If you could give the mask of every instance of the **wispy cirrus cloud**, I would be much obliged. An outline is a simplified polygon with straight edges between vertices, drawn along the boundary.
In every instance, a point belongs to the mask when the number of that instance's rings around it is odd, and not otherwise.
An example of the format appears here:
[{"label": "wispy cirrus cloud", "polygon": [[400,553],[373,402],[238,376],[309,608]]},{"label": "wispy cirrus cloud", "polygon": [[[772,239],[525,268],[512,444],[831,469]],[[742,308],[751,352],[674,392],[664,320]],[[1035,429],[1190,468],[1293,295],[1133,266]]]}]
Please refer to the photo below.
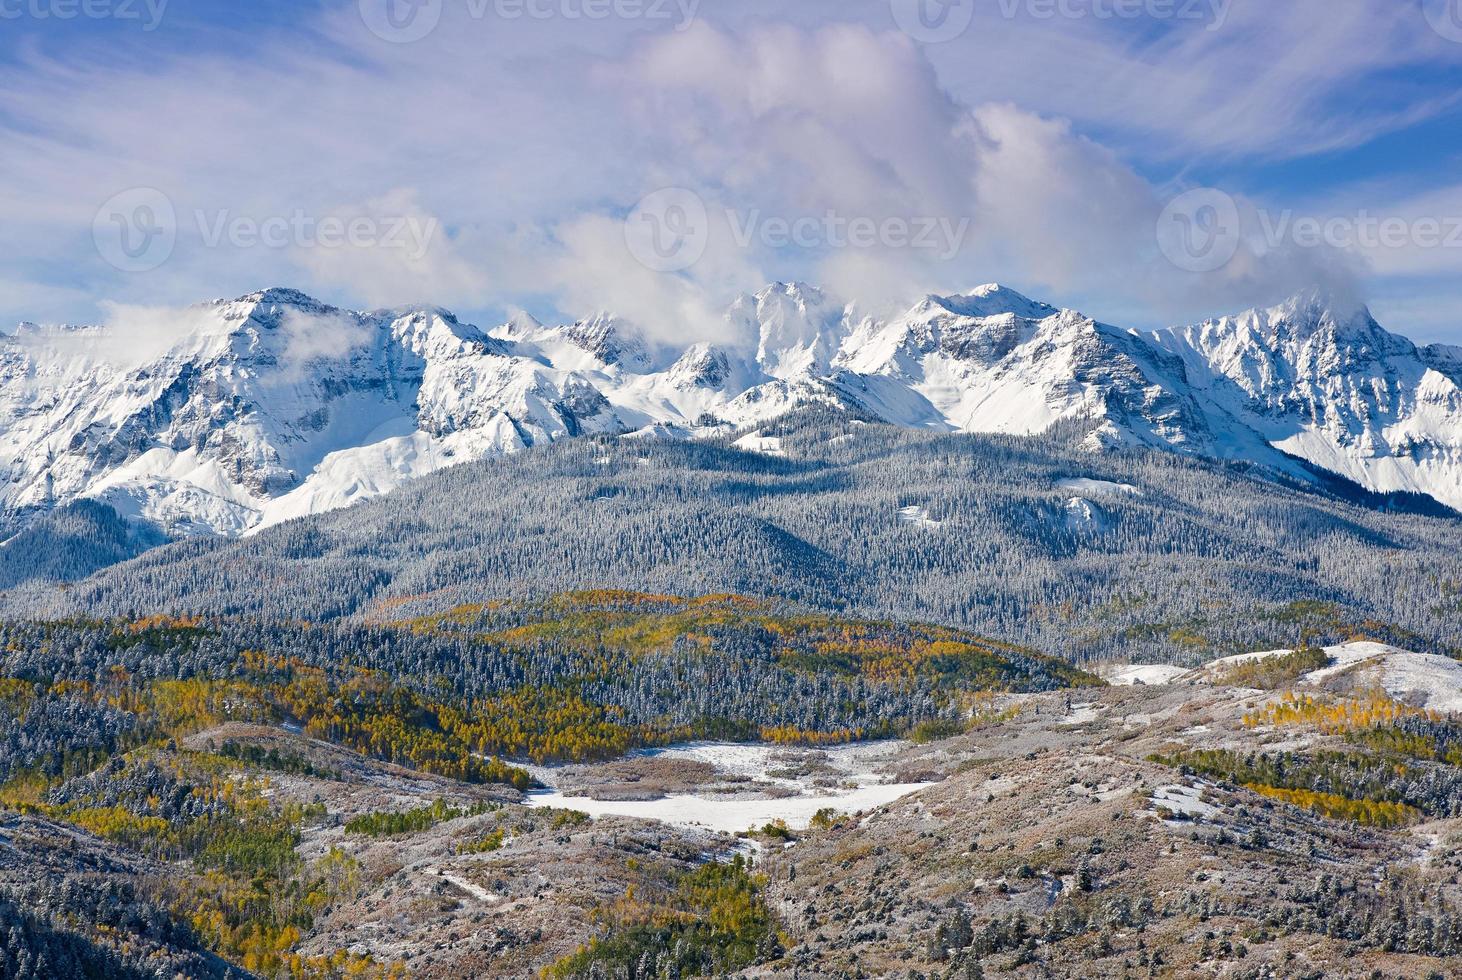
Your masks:
[{"label": "wispy cirrus cloud", "polygon": [[1033,16],[1034,3],[1002,0],[981,6],[967,37],[982,38],[978,60],[958,42],[931,48],[931,55],[949,89],[967,100],[1008,99],[1033,110],[1064,116],[1109,135],[1124,151],[1152,161],[1182,162],[1202,153],[1241,157],[1292,158],[1356,146],[1454,110],[1461,98],[1454,71],[1462,66],[1462,50],[1432,29],[1418,3],[1332,3],[1327,0],[1293,0],[1281,4],[1243,0],[1170,4],[1174,17],[1141,21],[1090,13],[1113,5],[1074,0],[1065,6],[1086,16]]}]

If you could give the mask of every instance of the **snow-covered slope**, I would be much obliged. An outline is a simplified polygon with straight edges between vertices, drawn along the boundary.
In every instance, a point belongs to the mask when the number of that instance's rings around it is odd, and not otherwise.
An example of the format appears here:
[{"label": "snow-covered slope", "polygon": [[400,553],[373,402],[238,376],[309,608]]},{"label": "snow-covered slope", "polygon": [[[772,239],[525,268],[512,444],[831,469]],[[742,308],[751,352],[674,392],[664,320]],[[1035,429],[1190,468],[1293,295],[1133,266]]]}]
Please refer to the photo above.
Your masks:
[{"label": "snow-covered slope", "polygon": [[[1462,712],[1462,662],[1445,656],[1413,652],[1378,642],[1356,641],[1324,648],[1327,665],[1292,678],[1288,685],[1296,687],[1313,686],[1359,694],[1379,690],[1398,702],[1425,709],[1449,713]],[[1159,685],[1190,683],[1212,683],[1223,678],[1228,668],[1290,655],[1295,651],[1284,649],[1242,654],[1219,659],[1193,670],[1175,666],[1111,664],[1097,671],[1110,684],[1121,686],[1136,684]]]},{"label": "snow-covered slope", "polygon": [[1191,672],[1186,668],[1168,665],[1130,665],[1122,664],[1109,666],[1099,669],[1098,674],[1111,686],[1160,686],[1174,683]]},{"label": "snow-covered slope", "polygon": [[[1440,655],[1418,653],[1375,642],[1360,641],[1324,648],[1329,665],[1302,675],[1296,682],[1324,686],[1339,685],[1354,691],[1379,689],[1395,700],[1421,708],[1445,712],[1462,712],[1462,662]],[[1289,654],[1290,650],[1278,650],[1229,657],[1212,663],[1188,677],[1212,677],[1224,667]]]},{"label": "snow-covered slope", "polygon": [[[751,430],[801,404],[824,402],[905,426],[947,431],[1038,433],[1068,419],[1090,424],[1089,447],[1140,445],[1257,463],[1304,477],[1309,463],[1378,492],[1410,491],[1462,509],[1462,349],[1416,346],[1383,330],[1364,310],[1340,315],[1313,297],[1158,334],[1138,334],[1038,302],[995,284],[950,297],[929,296],[892,319],[865,315],[804,284],[776,283],[731,304],[718,340],[677,347],[652,342],[609,312],[566,325],[545,325],[523,314],[486,333],[435,307],[359,313],[332,308],[295,291],[276,289],[198,306],[142,338],[105,327],[25,327],[0,343],[0,529],[73,500],[93,498],[171,534],[236,534],[380,494],[441,467],[592,432],[676,439]],[[1081,505],[1073,520],[1098,520],[1104,488],[1073,487]]]},{"label": "snow-covered slope", "polygon": [[194,308],[160,354],[135,361],[120,343],[56,344],[43,332],[24,332],[0,348],[0,456],[9,466],[0,501],[11,514],[82,498],[102,499],[125,516],[160,526],[171,533],[240,533],[266,522],[344,505],[448,464],[589,431],[618,431],[624,424],[596,388],[580,377],[522,355],[438,309],[360,314],[334,309],[291,290],[271,290]]},{"label": "snow-covered slope", "polygon": [[1194,393],[1208,403],[1210,416],[1227,416],[1274,447],[1380,493],[1409,492],[1429,495],[1455,508],[1462,508],[1462,359],[1455,348],[1422,348],[1381,328],[1367,310],[1336,311],[1313,295],[1267,310],[1250,312],[1156,335],[1153,342],[1181,360]]},{"label": "snow-covered slope", "polygon": [[963,296],[929,297],[905,315],[885,323],[867,321],[857,327],[835,364],[843,373],[835,379],[865,407],[890,422],[971,432],[1039,433],[1066,419],[1090,420],[1093,446],[1142,445],[1214,456],[1236,456],[1291,470],[1293,465],[1254,434],[1233,430],[1224,417],[1214,418],[1190,389],[1184,363],[1169,351],[1136,335],[1071,311],[1054,309],[998,285],[987,285]]}]

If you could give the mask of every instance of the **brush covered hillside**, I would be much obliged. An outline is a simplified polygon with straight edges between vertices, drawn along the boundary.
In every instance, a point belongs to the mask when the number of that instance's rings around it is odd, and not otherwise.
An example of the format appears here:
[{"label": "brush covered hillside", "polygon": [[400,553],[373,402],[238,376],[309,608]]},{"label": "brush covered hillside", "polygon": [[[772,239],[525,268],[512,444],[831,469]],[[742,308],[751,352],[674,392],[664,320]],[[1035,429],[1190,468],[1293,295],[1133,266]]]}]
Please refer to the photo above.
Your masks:
[{"label": "brush covered hillside", "polygon": [[[0,624],[0,802],[7,811],[5,861],[0,861],[0,914],[10,915],[12,945],[99,968],[52,974],[33,965],[6,976],[141,976],[172,963],[181,975],[404,976],[415,947],[368,951],[332,943],[327,917],[398,872],[362,860],[355,845],[427,831],[435,825],[502,812],[501,826],[453,850],[485,855],[541,826],[558,842],[584,815],[529,817],[522,794],[538,785],[532,765],[615,761],[633,750],[696,739],[756,740],[792,748],[960,729],[972,710],[1002,694],[1098,686],[1101,682],[1059,660],[948,628],[844,619],[740,597],[690,599],[600,592],[458,609],[446,615],[369,626],[162,618]],[[570,919],[569,940],[555,927],[563,955],[592,937],[587,920]],[[678,847],[686,875],[707,844],[654,847],[652,863]],[[726,866],[724,887],[751,888],[747,873]],[[52,867],[49,891],[30,880],[38,867]],[[479,899],[484,889],[456,884]]]},{"label": "brush covered hillside", "polygon": [[792,970],[781,964],[748,975],[771,977],[1058,977],[1441,978],[1457,976],[1462,954],[1462,775],[1457,752],[1458,720],[1369,694],[1353,696],[1301,681],[1293,690],[1269,692],[1225,683],[1150,685],[1020,699],[1018,712],[906,752],[899,764],[942,777],[937,784],[868,814],[834,814],[761,862],[774,906],[783,911]]},{"label": "brush covered hillside", "polygon": [[[1454,975],[1462,950],[1462,727],[1451,717],[1320,677],[1309,649],[1263,671],[1280,689],[1254,689],[1255,673],[1113,688],[1031,654],[952,630],[841,620],[742,600],[594,594],[491,604],[388,625],[292,627],[153,619],[7,627],[3,698],[6,779],[0,786],[0,953],[8,976],[386,978],[882,978],[1059,977],[1434,978]],[[661,742],[734,730],[770,741],[761,745]],[[842,745],[854,728],[912,736],[875,745]],[[673,716],[684,706],[721,720],[698,730]],[[717,816],[742,814],[734,832]]]},{"label": "brush covered hillside", "polygon": [[808,410],[742,438],[712,442],[580,438],[438,473],[356,507],[285,524],[241,540],[191,540],[159,548],[71,585],[25,584],[0,594],[0,612],[25,619],[152,614],[246,616],[271,621],[390,621],[506,598],[530,599],[573,589],[621,588],[685,596],[731,592],[791,601],[824,613],[945,623],[1076,660],[1122,658],[1197,664],[1217,657],[1288,646],[1305,636],[1326,643],[1366,636],[1420,652],[1450,654],[1462,649],[1462,522],[1453,517],[1374,508],[1372,498],[1293,483],[1272,471],[1141,450],[1095,454],[1083,447],[1083,425],[1033,437],[915,433],[829,410]]}]

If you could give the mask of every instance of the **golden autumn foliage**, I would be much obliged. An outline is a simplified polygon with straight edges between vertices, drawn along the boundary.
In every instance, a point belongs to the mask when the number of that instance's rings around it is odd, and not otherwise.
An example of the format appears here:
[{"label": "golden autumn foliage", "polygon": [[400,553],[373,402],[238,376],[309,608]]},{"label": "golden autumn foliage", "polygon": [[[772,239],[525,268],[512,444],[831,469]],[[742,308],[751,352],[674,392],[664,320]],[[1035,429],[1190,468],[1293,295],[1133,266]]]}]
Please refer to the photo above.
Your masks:
[{"label": "golden autumn foliage", "polygon": [[13,715],[20,716],[25,712],[35,696],[35,685],[24,680],[13,678],[0,678],[0,704]]},{"label": "golden autumn foliage", "polygon": [[168,821],[157,817],[135,815],[121,806],[84,808],[67,811],[64,816],[67,821],[83,828],[94,834],[137,848],[151,838],[165,833],[169,828]]},{"label": "golden autumn foliage", "polygon": [[126,631],[133,634],[142,634],[154,631],[173,630],[194,630],[202,628],[206,624],[204,620],[198,617],[176,617],[158,614],[137,619],[124,625]]},{"label": "golden autumn foliage", "polygon": [[[149,616],[123,621],[88,621],[87,680],[66,680],[62,669],[0,680],[0,702],[18,716],[35,698],[63,699],[105,709],[105,740],[56,751],[0,789],[0,801],[73,823],[174,867],[168,899],[212,950],[258,974],[274,977],[392,976],[391,969],[345,953],[310,958],[299,953],[303,940],[356,876],[344,861],[331,870],[299,854],[305,827],[321,815],[273,796],[265,771],[277,778],[343,779],[342,770],[318,768],[319,753],[292,755],[254,745],[223,746],[217,755],[187,750],[192,735],[232,721],[276,725],[392,763],[465,781],[531,786],[530,773],[499,761],[507,756],[545,763],[616,758],[635,748],[706,737],[818,746],[901,734],[929,716],[984,720],[975,690],[1036,690],[1098,682],[1067,664],[956,629],[915,624],[846,621],[740,595],[679,596],[588,590],[535,602],[488,602],[314,642],[328,627],[293,623],[287,636],[260,629],[233,634],[228,620]],[[725,969],[737,969],[777,945],[747,867],[676,879],[675,903],[650,902],[638,916],[628,895],[620,925],[666,929]],[[346,830],[397,834],[459,814],[445,803],[423,813],[373,814]],[[888,711],[863,710],[874,684],[896,694]],[[502,847],[509,838],[501,827],[465,845],[483,851]],[[585,817],[566,810],[549,816],[553,830],[568,831]],[[423,642],[406,630],[451,634],[451,643]],[[811,675],[829,680],[812,693],[802,682]],[[638,686],[621,692],[610,680],[634,678]],[[110,772],[142,777],[109,784]],[[176,655],[176,663],[159,668],[162,654]]]},{"label": "golden autumn foliage", "polygon": [[618,757],[636,746],[662,744],[672,739],[675,735],[621,724],[612,710],[585,701],[580,695],[562,688],[522,688],[460,709],[445,705],[438,706],[437,716],[442,727],[477,753],[528,758],[539,763],[601,759]]},{"label": "golden autumn foliage", "polygon": [[857,741],[863,736],[860,730],[847,730],[831,732],[806,731],[792,726],[774,726],[760,729],[760,737],[762,741],[783,745],[808,746],[834,745]]},{"label": "golden autumn foliage", "polygon": [[[207,753],[146,748],[121,756],[97,771],[65,803],[49,803],[47,791],[56,783],[37,773],[5,786],[5,802],[79,827],[155,859],[170,862],[174,872],[158,886],[158,900],[190,924],[203,946],[258,975],[313,980],[351,976],[375,980],[405,976],[401,969],[343,951],[323,956],[303,956],[297,949],[315,919],[337,901],[357,897],[362,884],[358,862],[337,847],[310,863],[297,853],[303,823],[325,815],[321,804],[279,803],[272,798],[269,778],[239,772],[236,761]],[[142,795],[129,795],[125,788],[141,783],[174,787]],[[121,801],[103,805],[100,797]]]},{"label": "golden autumn foliage", "polygon": [[519,610],[524,621],[504,627],[490,614],[503,608],[476,604],[403,623],[414,631],[474,631],[489,642],[525,646],[545,642],[565,643],[589,653],[601,647],[641,655],[666,652],[673,647],[710,649],[718,633],[727,629],[771,637],[781,665],[809,673],[830,672],[861,676],[879,683],[898,683],[921,677],[949,679],[965,686],[1009,690],[1019,679],[1010,671],[1010,655],[1036,659],[1045,670],[1074,686],[1098,685],[1101,681],[1061,661],[951,627],[840,619],[824,614],[789,612],[770,602],[738,595],[710,595],[693,598],[612,590],[571,592]]},{"label": "golden autumn foliage", "polygon": [[1247,728],[1294,726],[1310,726],[1328,734],[1338,734],[1395,723],[1406,718],[1423,717],[1438,720],[1440,715],[1396,702],[1381,692],[1375,690],[1361,699],[1319,700],[1313,695],[1290,692],[1280,699],[1244,716],[1243,723]]},{"label": "golden autumn foliage", "polygon": [[1370,800],[1356,800],[1334,794],[1300,789],[1288,789],[1248,783],[1247,788],[1265,797],[1309,810],[1331,819],[1353,822],[1368,826],[1387,828],[1405,826],[1419,821],[1422,816],[1421,811],[1405,804]]}]

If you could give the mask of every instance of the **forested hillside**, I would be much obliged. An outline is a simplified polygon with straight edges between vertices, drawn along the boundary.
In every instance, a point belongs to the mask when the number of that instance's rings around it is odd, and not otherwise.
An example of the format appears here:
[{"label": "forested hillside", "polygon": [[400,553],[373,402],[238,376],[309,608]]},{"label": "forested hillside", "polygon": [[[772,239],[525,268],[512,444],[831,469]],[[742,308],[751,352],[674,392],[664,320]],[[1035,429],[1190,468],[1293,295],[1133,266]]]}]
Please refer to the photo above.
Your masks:
[{"label": "forested hillside", "polygon": [[30,581],[75,581],[101,569],[129,559],[163,543],[164,538],[156,532],[123,520],[110,506],[91,500],[80,500],[43,515],[0,544],[0,591]]},{"label": "forested hillside", "polygon": [[460,609],[450,616],[382,626],[269,624],[253,621],[150,618],[0,625],[5,711],[0,736],[0,781],[27,773],[81,774],[115,753],[198,728],[234,721],[295,724],[306,733],[388,761],[470,782],[502,782],[524,789],[527,775],[495,760],[506,756],[543,762],[614,758],[635,747],[698,738],[819,743],[904,735],[923,722],[964,717],[975,692],[1048,690],[1100,683],[1063,662],[951,629],[832,619],[733,596],[687,601],[619,593],[562,596],[542,605]]},{"label": "forested hillside", "polygon": [[169,545],[70,587],[26,586],[4,594],[3,610],[13,618],[151,614],[250,616],[272,621],[395,620],[505,597],[528,599],[576,588],[625,588],[684,596],[728,592],[786,599],[829,612],[943,622],[1079,660],[1117,655],[1194,663],[1227,653],[1367,635],[1413,649],[1447,653],[1462,649],[1462,520],[1378,509],[1284,482],[1266,471],[1142,451],[1091,453],[1081,448],[1082,426],[1032,438],[924,434],[813,411],[760,432],[761,453],[721,443],[585,438],[448,470],[357,507],[280,526],[240,541],[198,540]]},{"label": "forested hillside", "polygon": [[[0,974],[21,977],[142,975],[147,964],[187,964],[188,976],[233,975],[222,959],[264,976],[363,977],[406,975],[388,964],[349,952],[316,927],[339,904],[360,897],[361,864],[338,847],[312,856],[301,847],[306,833],[342,827],[348,838],[418,835],[439,824],[491,814],[535,784],[530,771],[502,759],[545,764],[616,759],[635,749],[679,740],[762,740],[790,747],[963,730],[994,693],[1048,691],[1101,684],[1067,663],[955,629],[836,618],[780,603],[726,595],[691,600],[620,592],[556,596],[537,602],[497,602],[378,625],[269,623],[257,620],[153,617],[0,624],[0,809],[27,817],[4,828],[7,843],[24,837],[25,851],[10,846],[9,868],[63,862],[49,891],[27,886],[23,870],[8,878],[0,855]],[[347,820],[315,790],[302,799],[282,800],[272,787],[284,777],[319,786],[340,783],[415,788],[433,778],[470,802],[358,812]],[[488,853],[503,846],[508,829],[469,844],[466,853]],[[283,747],[211,732],[264,733],[293,740]],[[582,813],[550,825],[558,842]],[[312,934],[328,945],[314,956],[300,946]],[[87,847],[99,853],[91,864],[67,857]]]}]

